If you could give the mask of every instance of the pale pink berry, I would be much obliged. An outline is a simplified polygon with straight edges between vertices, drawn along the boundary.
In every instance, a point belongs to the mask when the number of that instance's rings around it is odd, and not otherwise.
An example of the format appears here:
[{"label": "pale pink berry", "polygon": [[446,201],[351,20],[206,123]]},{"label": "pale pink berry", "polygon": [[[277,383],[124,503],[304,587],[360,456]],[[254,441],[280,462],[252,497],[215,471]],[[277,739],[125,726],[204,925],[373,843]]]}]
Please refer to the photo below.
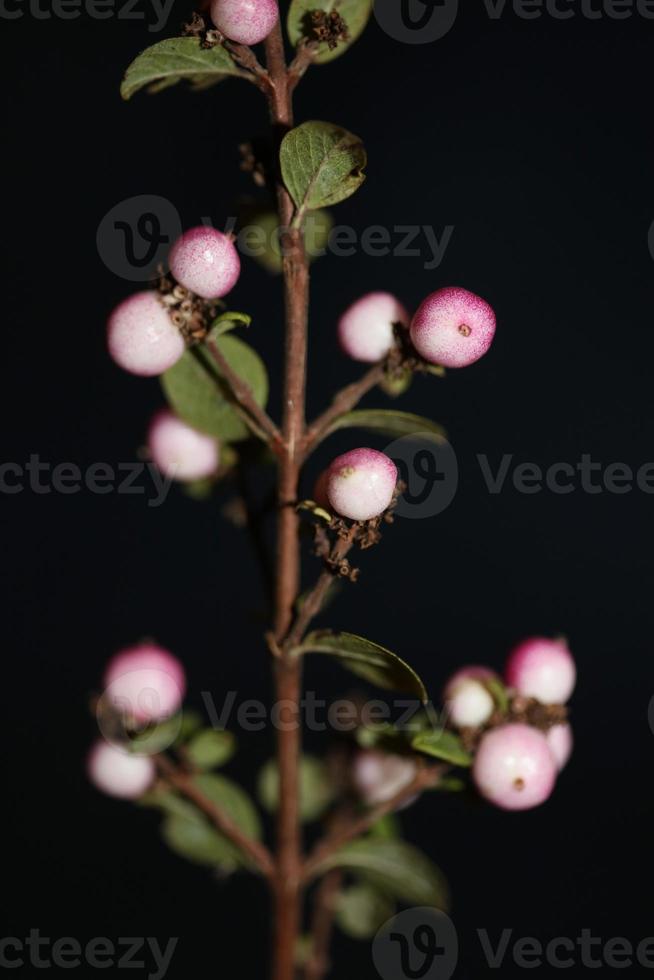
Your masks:
[{"label": "pale pink berry", "polygon": [[246,45],[256,44],[264,40],[275,25],[279,17],[279,12],[277,0],[214,0],[211,4],[211,18],[216,28],[230,40]]},{"label": "pale pink berry", "polygon": [[211,227],[200,226],[188,230],[174,243],[169,256],[170,271],[179,284],[201,297],[207,299],[215,299],[225,295],[235,286],[240,274],[240,260],[234,244],[228,236]]},{"label": "pale pink berry", "polygon": [[145,642],[136,646],[124,649],[113,656],[107,666],[104,677],[104,697],[110,706],[125,717],[133,720],[138,724],[160,721],[176,713],[184,697],[186,686],[185,672],[179,660],[166,650],[152,643]]},{"label": "pale pink berry", "polygon": [[576,680],[576,671],[575,664],[565,640],[534,637],[524,641],[513,650],[507,661],[505,669],[505,678],[508,685],[521,695],[534,698],[545,704],[565,704],[573,692]]},{"label": "pale pink berry", "polygon": [[472,773],[476,787],[487,800],[501,808],[508,810],[523,810],[542,804],[550,795],[556,782],[557,768],[552,752],[544,735],[536,729],[527,725],[511,723],[495,728],[484,735],[477,750]]},{"label": "pale pink berry", "polygon": [[391,502],[397,481],[397,469],[392,460],[383,453],[369,448],[359,448],[350,451],[336,458],[328,468],[327,493],[330,504],[339,515],[357,521],[370,520],[385,511]]},{"label": "pale pink berry", "polygon": [[421,304],[411,322],[410,331],[411,340],[418,353],[428,362],[452,368],[459,368],[474,363],[487,352],[492,342],[496,327],[495,313],[487,302],[465,289],[458,287],[447,287],[430,294]]},{"label": "pale pink berry", "polygon": [[161,472],[168,477],[182,481],[199,480],[213,475],[217,470],[220,456],[218,443],[215,439],[192,428],[165,408],[155,415],[151,422],[148,433],[148,447],[152,460]]},{"label": "pale pink berry", "polygon": [[367,806],[373,806],[389,801],[411,783],[416,774],[416,764],[412,758],[373,750],[367,750],[358,753],[353,763],[352,776],[354,788]]},{"label": "pale pink berry", "polygon": [[141,376],[153,376],[161,374],[175,364],[185,352],[185,343],[180,332],[174,324],[155,291],[142,291],[126,299],[114,309],[108,320],[107,340],[110,356],[119,366],[133,374]]},{"label": "pale pink berry", "polygon": [[494,700],[485,682],[492,679],[497,680],[496,675],[490,669],[479,666],[469,666],[457,671],[449,680],[444,690],[443,699],[446,706],[447,717],[457,728],[476,727],[484,724],[492,716],[495,706]]},{"label": "pale pink berry", "polygon": [[559,771],[563,769],[567,763],[571,755],[573,748],[573,736],[571,726],[567,723],[561,723],[553,726],[546,732],[546,739],[551,751],[553,755]]},{"label": "pale pink berry", "polygon": [[355,360],[370,363],[378,362],[388,354],[394,344],[394,334],[393,325],[398,323],[408,328],[410,316],[400,302],[391,294],[384,292],[373,292],[362,297],[350,306],[340,318],[338,326],[338,336],[341,347],[345,353]]},{"label": "pale pink berry", "polygon": [[153,760],[147,756],[132,755],[104,741],[98,741],[90,751],[87,761],[87,771],[89,779],[101,792],[114,797],[125,799],[134,799],[143,795],[154,781],[156,772]]}]

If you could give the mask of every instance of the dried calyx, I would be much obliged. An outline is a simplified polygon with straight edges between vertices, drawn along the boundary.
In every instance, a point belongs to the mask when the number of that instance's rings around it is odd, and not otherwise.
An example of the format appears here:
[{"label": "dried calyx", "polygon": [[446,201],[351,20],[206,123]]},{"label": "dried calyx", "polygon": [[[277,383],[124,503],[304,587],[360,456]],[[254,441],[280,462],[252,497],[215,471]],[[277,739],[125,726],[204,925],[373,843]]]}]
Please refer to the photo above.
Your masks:
[{"label": "dried calyx", "polygon": [[157,285],[158,294],[161,301],[166,308],[173,323],[179,330],[188,346],[201,342],[206,337],[209,327],[224,304],[216,300],[205,300],[178,283],[169,275],[165,275],[161,272]]}]

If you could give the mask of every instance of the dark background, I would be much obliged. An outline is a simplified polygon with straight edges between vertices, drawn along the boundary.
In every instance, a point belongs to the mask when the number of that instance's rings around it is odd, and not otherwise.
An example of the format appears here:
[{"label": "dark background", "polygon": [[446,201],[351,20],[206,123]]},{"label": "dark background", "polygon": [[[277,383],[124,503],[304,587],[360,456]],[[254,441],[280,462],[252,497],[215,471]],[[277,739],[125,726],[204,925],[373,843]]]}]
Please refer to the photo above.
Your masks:
[{"label": "dark background", "polygon": [[[530,633],[566,633],[579,664],[579,684],[573,700],[576,752],[546,807],[517,815],[434,796],[402,815],[406,830],[442,866],[454,887],[454,918],[464,947],[458,977],[488,976],[473,930],[513,928],[516,936],[627,936],[634,942],[651,933],[651,774],[654,740],[647,721],[652,687],[652,498],[639,490],[618,494],[486,492],[475,455],[514,453],[516,462],[624,462],[635,468],[654,459],[651,424],[653,262],[647,238],[654,215],[651,175],[651,72],[654,22],[642,20],[521,20],[509,12],[491,21],[480,4],[469,4],[445,39],[423,47],[400,44],[373,24],[344,58],[309,72],[297,95],[297,118],[332,119],[365,138],[370,160],[365,187],[333,213],[337,221],[362,229],[372,224],[456,226],[442,266],[427,273],[420,258],[322,258],[313,271],[309,407],[312,415],[358,370],[335,347],[335,320],[346,304],[368,289],[391,288],[411,307],[439,285],[462,284],[488,298],[499,315],[496,341],[485,360],[442,381],[419,379],[400,406],[443,422],[459,458],[460,488],[448,511],[428,521],[398,521],[378,550],[364,557],[362,578],[321,621],[383,641],[417,667],[435,694],[455,665],[476,660],[500,668],[513,642]],[[83,759],[95,732],[86,704],[113,649],[152,634],[185,661],[194,703],[202,690],[266,698],[269,694],[257,569],[239,532],[219,517],[218,507],[196,504],[175,487],[163,508],[148,508],[146,496],[38,493],[2,495],[4,798],[3,935],[93,936],[180,936],[170,976],[264,976],[269,911],[261,886],[240,876],[225,886],[167,852],[157,836],[157,816],[101,796],[86,784]],[[238,171],[238,142],[266,131],[266,108],[255,88],[233,81],[198,96],[179,89],[123,104],[117,93],[122,71],[139,50],[160,39],[143,21],[39,19],[28,13],[3,26],[5,145],[2,387],[5,460],[117,464],[134,459],[151,412],[163,402],[158,384],[121,373],[104,354],[106,312],[135,287],[109,271],[95,248],[98,224],[111,207],[136,194],[160,194],[174,203],[186,227],[209,215],[219,228],[250,181]],[[280,283],[247,260],[232,303],[255,316],[249,339],[270,363],[272,412],[279,412]],[[249,735],[230,771],[251,788],[258,767],[270,753],[269,737]],[[368,946],[340,939],[335,977],[374,977]],[[315,663],[306,683],[331,697],[350,689],[347,674]],[[350,434],[323,447],[311,474],[335,452],[362,437]],[[188,10],[178,5],[163,36],[174,35]]]}]

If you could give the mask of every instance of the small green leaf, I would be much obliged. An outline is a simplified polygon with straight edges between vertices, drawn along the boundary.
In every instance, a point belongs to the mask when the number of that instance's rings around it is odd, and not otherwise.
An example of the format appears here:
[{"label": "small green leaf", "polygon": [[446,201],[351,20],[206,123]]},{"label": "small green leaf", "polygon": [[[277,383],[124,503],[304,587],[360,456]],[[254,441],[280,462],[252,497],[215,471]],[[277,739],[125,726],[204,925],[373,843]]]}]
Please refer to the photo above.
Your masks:
[{"label": "small green leaf", "polygon": [[173,852],[194,863],[224,868],[225,872],[235,870],[240,863],[236,850],[230,842],[215,830],[201,814],[190,816],[171,814],[166,817],[162,825],[161,831],[164,841]]},{"label": "small green leaf", "polygon": [[[258,261],[265,269],[274,274],[280,274],[283,268],[282,249],[279,234],[279,219],[276,211],[268,210],[264,211],[254,210],[245,214],[239,234],[239,245],[242,252]],[[305,251],[311,261],[324,255],[328,247],[330,234],[333,226],[333,221],[329,211],[322,209],[308,212],[305,217],[303,226]]]},{"label": "small green leaf", "polygon": [[444,910],[449,908],[449,889],[442,873],[425,854],[406,842],[392,839],[364,838],[348,844],[327,858],[320,866],[319,874],[337,866],[353,873],[399,901],[414,905],[432,906]]},{"label": "small green leaf", "polygon": [[500,679],[491,677],[486,679],[484,683],[492,697],[498,710],[505,714],[509,711],[509,696],[506,688]]},{"label": "small green leaf", "polygon": [[461,740],[458,735],[444,729],[419,732],[412,740],[411,745],[417,751],[462,767],[468,767],[472,765],[472,757],[463,747]]},{"label": "small green leaf", "polygon": [[395,908],[393,901],[385,894],[366,882],[353,885],[342,891],[338,898],[336,906],[336,920],[342,931],[352,938],[361,940],[371,938],[388,919],[393,915]]},{"label": "small green leaf", "polygon": [[205,729],[194,736],[186,747],[186,755],[193,766],[204,770],[223,765],[233,756],[236,748],[236,740],[232,733],[225,731],[218,731],[210,729]]},{"label": "small green leaf", "polygon": [[329,630],[320,630],[309,633],[296,653],[322,653],[338,658],[346,669],[358,676],[384,689],[408,693],[417,697],[424,703],[428,700],[427,691],[420,677],[410,666],[394,653],[362,637],[344,632],[333,632]]},{"label": "small green leaf", "polygon": [[184,79],[192,83],[196,89],[205,88],[229,76],[249,78],[248,74],[238,68],[225,48],[219,45],[206,49],[201,47],[199,38],[185,37],[166,39],[144,50],[127,68],[121,87],[121,94],[124,100],[130,99],[136,92],[145,87],[153,94],[171,86]]},{"label": "small green leaf", "polygon": [[253,319],[247,314],[234,311],[227,311],[220,314],[214,321],[208,334],[212,340],[216,340],[222,335],[239,327],[249,327]]},{"label": "small green leaf", "polygon": [[329,433],[348,428],[363,428],[390,437],[415,436],[423,439],[430,438],[437,442],[443,442],[446,438],[445,431],[441,426],[430,420],[415,414],[401,411],[380,409],[362,409],[349,412],[336,418],[329,429]]},{"label": "small green leaf", "polygon": [[401,836],[401,828],[399,819],[396,813],[389,813],[384,816],[374,823],[369,832],[369,836],[376,839],[396,839]]},{"label": "small green leaf", "polygon": [[[198,347],[187,351],[177,363],[162,375],[161,382],[166,397],[176,414],[194,428],[227,442],[241,440],[250,437],[250,431],[235,411],[226,387],[218,369],[207,351]],[[217,338],[216,343],[233,370],[248,383],[259,405],[265,406],[268,395],[268,379],[266,369],[259,355],[247,344],[235,337],[228,335]]]},{"label": "small green leaf", "polygon": [[237,784],[224,776],[212,773],[204,773],[194,777],[194,782],[204,795],[227,813],[230,817],[246,835],[255,840],[261,839],[262,831],[259,814],[247,793]]},{"label": "small green leaf", "polygon": [[348,31],[348,40],[339,41],[336,47],[330,50],[326,43],[321,44],[315,60],[319,63],[326,63],[342,55],[361,35],[369,19],[373,8],[373,0],[292,0],[288,13],[287,28],[291,43],[297,45],[302,37],[311,37],[311,12],[319,9],[328,13],[335,11],[342,16],[346,23]]},{"label": "small green leaf", "polygon": [[292,130],[284,137],[280,152],[281,169],[284,182],[298,209],[298,218],[303,217],[306,211],[319,209],[339,202],[351,196],[365,180],[363,170],[367,161],[366,153],[362,142],[358,137],[337,126],[325,122],[309,121]]},{"label": "small green leaf", "polygon": [[127,747],[129,752],[139,755],[154,755],[168,748],[178,739],[182,725],[182,714],[177,714],[156,724],[150,724],[131,735]]},{"label": "small green leaf", "polygon": [[[303,822],[313,822],[325,811],[332,799],[333,791],[325,764],[315,757],[304,755],[300,763],[300,816]],[[279,781],[276,760],[270,759],[260,771],[258,782],[258,796],[263,806],[270,812],[276,812],[279,801]]]}]

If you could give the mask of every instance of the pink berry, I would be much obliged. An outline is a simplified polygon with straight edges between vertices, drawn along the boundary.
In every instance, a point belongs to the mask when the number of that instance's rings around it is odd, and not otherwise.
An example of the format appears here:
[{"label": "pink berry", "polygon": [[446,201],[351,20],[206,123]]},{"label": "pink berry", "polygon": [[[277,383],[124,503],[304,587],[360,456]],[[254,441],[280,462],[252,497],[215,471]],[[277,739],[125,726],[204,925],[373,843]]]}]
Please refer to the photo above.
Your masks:
[{"label": "pink berry", "polygon": [[341,317],[338,326],[338,335],[340,344],[344,352],[354,360],[370,363],[378,362],[389,353],[394,342],[393,324],[400,323],[407,328],[410,317],[406,310],[394,296],[385,292],[373,292],[362,297],[350,306]]},{"label": "pink berry", "polygon": [[125,799],[135,799],[144,794],[155,779],[155,765],[150,757],[129,754],[106,742],[99,741],[92,748],[87,761],[87,771],[89,779],[101,792],[114,797]]},{"label": "pink berry", "polygon": [[160,471],[166,476],[182,481],[191,481],[209,477],[216,472],[219,462],[219,447],[215,439],[194,429],[178,418],[169,410],[164,409],[157,413],[152,420],[148,433],[148,448],[153,461]]},{"label": "pink berry", "polygon": [[327,493],[330,504],[338,514],[355,521],[363,521],[372,519],[386,510],[391,502],[397,481],[397,470],[392,460],[383,453],[370,448],[359,448],[348,452],[336,458],[328,468]]},{"label": "pink berry", "polygon": [[524,641],[513,650],[506,663],[505,676],[507,684],[523,696],[535,698],[544,704],[565,704],[573,692],[576,680],[576,670],[574,661],[564,640],[535,637]]},{"label": "pink berry", "polygon": [[184,696],[186,687],[185,672],[179,660],[163,648],[148,642],[122,650],[113,656],[108,664],[104,676],[105,696],[110,704],[121,713],[139,724],[159,721],[172,715],[179,709]]},{"label": "pink berry", "polygon": [[415,349],[426,361],[452,368],[464,367],[475,362],[487,352],[492,342],[496,327],[495,313],[487,302],[465,289],[457,287],[447,287],[430,294],[422,303],[413,318],[410,328],[410,336]]},{"label": "pink berry", "polygon": [[571,726],[567,723],[561,723],[553,726],[546,732],[546,739],[551,751],[553,755],[559,771],[563,769],[567,763],[571,755],[573,747],[573,738]]},{"label": "pink berry", "polygon": [[446,704],[448,718],[457,728],[476,727],[484,724],[492,716],[495,706],[494,700],[484,682],[491,679],[497,679],[493,671],[484,667],[470,666],[457,671],[449,680],[444,690],[443,698]]},{"label": "pink berry", "polygon": [[373,750],[359,752],[354,761],[352,775],[354,786],[366,805],[372,806],[389,801],[413,780],[416,773],[416,763],[410,758],[398,755],[385,753]]},{"label": "pink berry", "polygon": [[116,307],[109,317],[107,339],[110,356],[122,368],[133,374],[141,376],[153,376],[161,374],[175,364],[185,352],[185,343],[180,332],[175,326],[155,291],[143,291],[131,296]]},{"label": "pink berry", "polygon": [[473,770],[473,779],[481,795],[499,807],[508,810],[524,810],[541,804],[549,797],[555,785],[557,770],[555,760],[545,737],[540,731],[527,725],[511,723],[495,728],[483,736],[476,754]]},{"label": "pink berry", "polygon": [[216,28],[229,39],[241,44],[250,45],[258,43],[264,40],[275,25],[279,17],[279,12],[277,0],[214,0],[211,4],[211,18]]},{"label": "pink berry", "polygon": [[187,231],[174,243],[169,256],[170,271],[179,284],[201,297],[207,299],[215,299],[225,295],[235,286],[240,274],[240,261],[237,250],[229,237],[211,227],[199,226]]}]

